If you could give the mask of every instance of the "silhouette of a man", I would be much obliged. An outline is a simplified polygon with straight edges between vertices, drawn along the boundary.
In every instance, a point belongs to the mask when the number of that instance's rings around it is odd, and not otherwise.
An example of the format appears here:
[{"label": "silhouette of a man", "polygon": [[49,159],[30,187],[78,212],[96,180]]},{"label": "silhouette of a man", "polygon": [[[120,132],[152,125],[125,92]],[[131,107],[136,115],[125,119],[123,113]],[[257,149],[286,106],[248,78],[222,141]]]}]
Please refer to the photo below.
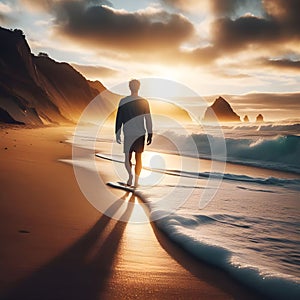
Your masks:
[{"label": "silhouette of a man", "polygon": [[133,178],[132,169],[132,152],[135,152],[135,158],[136,162],[135,169],[134,187],[138,187],[139,178],[142,167],[142,152],[144,151],[145,137],[147,131],[147,145],[150,145],[152,141],[152,122],[149,105],[148,101],[138,95],[140,84],[138,80],[134,79],[129,82],[129,86],[131,93],[131,95],[121,99],[118,108],[115,126],[116,141],[121,145],[121,128],[123,124],[124,146],[123,150],[125,154],[125,167],[129,176],[127,183],[127,185],[132,185]]}]

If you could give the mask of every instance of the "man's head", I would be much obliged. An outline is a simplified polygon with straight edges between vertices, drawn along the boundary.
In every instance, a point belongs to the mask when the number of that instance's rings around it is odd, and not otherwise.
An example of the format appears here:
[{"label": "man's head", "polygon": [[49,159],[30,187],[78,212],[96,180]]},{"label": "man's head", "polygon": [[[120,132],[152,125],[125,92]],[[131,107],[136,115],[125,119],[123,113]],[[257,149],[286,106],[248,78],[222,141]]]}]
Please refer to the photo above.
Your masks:
[{"label": "man's head", "polygon": [[137,93],[139,91],[140,85],[140,81],[136,79],[132,79],[129,83],[129,87],[132,93]]}]

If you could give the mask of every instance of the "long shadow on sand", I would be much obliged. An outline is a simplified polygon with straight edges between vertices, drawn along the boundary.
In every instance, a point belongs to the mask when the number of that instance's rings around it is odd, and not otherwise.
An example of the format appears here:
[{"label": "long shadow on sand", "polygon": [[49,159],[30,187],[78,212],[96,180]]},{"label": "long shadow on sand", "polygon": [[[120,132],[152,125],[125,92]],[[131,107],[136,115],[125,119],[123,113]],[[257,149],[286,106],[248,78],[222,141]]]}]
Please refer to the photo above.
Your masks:
[{"label": "long shadow on sand", "polygon": [[[122,216],[123,220],[129,220],[133,206],[123,200],[129,195],[128,193],[112,204],[90,230],[68,249],[59,256],[41,268],[28,278],[18,284],[4,295],[0,299],[28,299],[32,300],[37,299],[87,299],[87,300],[99,298],[99,294],[103,290],[110,275],[119,244],[127,223],[114,220],[105,215],[113,215],[122,205],[126,205],[126,209]],[[112,222],[111,231],[105,239],[104,232],[108,227]],[[136,201],[133,194],[128,202]],[[103,244],[97,245],[101,239],[103,236]],[[94,252],[94,256],[90,255]]]}]

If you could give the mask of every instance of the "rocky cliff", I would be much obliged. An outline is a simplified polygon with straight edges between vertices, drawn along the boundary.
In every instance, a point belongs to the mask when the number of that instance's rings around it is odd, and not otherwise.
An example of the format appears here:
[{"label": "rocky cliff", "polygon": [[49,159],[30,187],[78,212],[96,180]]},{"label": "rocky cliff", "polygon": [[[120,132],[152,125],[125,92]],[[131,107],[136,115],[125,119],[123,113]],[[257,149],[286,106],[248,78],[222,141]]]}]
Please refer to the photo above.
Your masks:
[{"label": "rocky cliff", "polygon": [[9,113],[0,107],[0,123],[14,124],[23,125],[24,125],[24,123],[17,121],[12,118]]},{"label": "rocky cliff", "polygon": [[[45,54],[38,56],[33,55],[25,38],[21,30],[10,30],[0,27],[0,38],[1,42],[0,53],[0,107],[6,111],[15,120],[28,124],[42,125],[43,124],[63,124],[76,122],[81,113],[86,106],[93,98],[99,94],[100,86],[104,91],[105,89],[101,83],[90,84],[83,76],[67,63],[59,63],[50,58]],[[97,85],[97,88],[91,85]]]}]

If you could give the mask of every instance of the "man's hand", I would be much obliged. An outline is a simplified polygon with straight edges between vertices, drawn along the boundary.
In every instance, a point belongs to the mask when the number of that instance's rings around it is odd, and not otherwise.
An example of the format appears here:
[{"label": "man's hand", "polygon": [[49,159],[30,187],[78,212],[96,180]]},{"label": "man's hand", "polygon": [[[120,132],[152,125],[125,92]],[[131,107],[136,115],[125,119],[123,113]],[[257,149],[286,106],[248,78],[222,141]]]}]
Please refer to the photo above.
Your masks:
[{"label": "man's hand", "polygon": [[116,140],[118,144],[121,144],[121,139],[120,135],[116,135]]},{"label": "man's hand", "polygon": [[150,145],[152,142],[152,134],[148,134],[147,141],[147,145]]}]

